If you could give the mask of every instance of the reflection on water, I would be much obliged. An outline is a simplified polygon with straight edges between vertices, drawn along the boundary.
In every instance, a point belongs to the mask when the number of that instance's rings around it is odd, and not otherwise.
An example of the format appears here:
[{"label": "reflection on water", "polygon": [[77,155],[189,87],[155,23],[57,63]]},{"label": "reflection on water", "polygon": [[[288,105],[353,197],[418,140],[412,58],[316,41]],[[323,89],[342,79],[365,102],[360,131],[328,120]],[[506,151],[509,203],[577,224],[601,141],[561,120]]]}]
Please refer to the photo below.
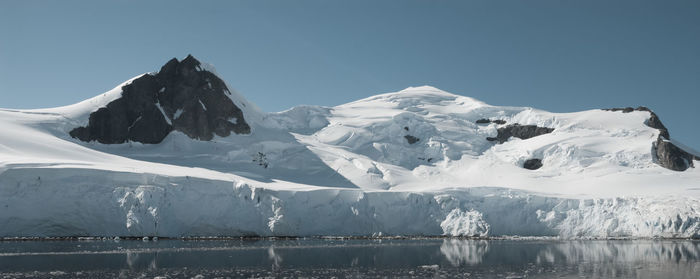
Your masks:
[{"label": "reflection on water", "polygon": [[670,278],[693,278],[700,270],[700,242],[688,240],[477,240],[466,239],[336,240],[310,239],[306,240],[221,240],[199,241],[167,240],[146,242],[138,241],[32,241],[22,242],[10,241],[0,242],[0,277],[70,277],[157,276],[164,275],[178,277],[202,274],[206,276],[233,275],[237,277],[258,276],[339,276],[378,277],[390,275],[404,276],[501,277],[536,277],[540,276],[579,277],[624,277],[653,278],[663,275]]},{"label": "reflection on water", "polygon": [[281,265],[282,259],[281,255],[275,253],[274,246],[270,246],[268,249],[268,257],[272,262],[272,268],[273,270],[277,270],[279,269]]},{"label": "reflection on water", "polygon": [[505,264],[545,266],[559,266],[575,272],[580,275],[600,277],[648,277],[652,278],[665,274],[673,274],[677,277],[697,278],[697,272],[700,272],[700,242],[683,240],[670,241],[652,240],[579,240],[565,241],[547,240],[531,241],[495,240],[490,241],[476,240],[444,239],[440,250],[447,260],[455,267],[461,267],[467,265],[491,265]]},{"label": "reflection on water", "polygon": [[[470,265],[482,263],[488,255],[487,261],[511,261],[511,255],[517,255],[520,259],[534,262],[539,264],[561,262],[571,264],[585,262],[618,263],[645,262],[668,263],[679,264],[685,262],[693,263],[700,260],[700,241],[682,240],[671,241],[637,240],[574,240],[570,241],[548,240],[480,240],[458,239],[444,239],[440,248],[441,252],[453,266]],[[490,252],[494,248],[499,250]]]},{"label": "reflection on water", "polygon": [[481,263],[484,255],[488,252],[489,245],[489,241],[483,240],[471,240],[449,239],[445,239],[440,247],[440,251],[453,266],[459,266],[467,264],[475,265]]}]

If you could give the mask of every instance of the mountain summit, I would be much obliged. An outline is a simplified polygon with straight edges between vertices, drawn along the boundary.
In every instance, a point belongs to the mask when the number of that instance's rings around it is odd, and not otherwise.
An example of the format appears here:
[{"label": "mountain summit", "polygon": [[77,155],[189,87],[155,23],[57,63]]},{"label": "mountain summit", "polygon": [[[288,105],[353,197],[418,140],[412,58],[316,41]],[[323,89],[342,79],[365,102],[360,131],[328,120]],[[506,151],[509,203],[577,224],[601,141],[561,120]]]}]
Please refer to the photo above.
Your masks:
[{"label": "mountain summit", "polygon": [[[233,102],[232,94],[225,82],[206,66],[191,55],[180,61],[175,58],[171,59],[156,73],[145,74],[121,86],[121,96],[90,113],[87,125],[74,128],[69,133],[71,137],[87,142],[94,141],[105,144],[118,144],[130,141],[151,144],[161,143],[172,131],[179,131],[193,139],[204,141],[212,140],[214,136],[226,137],[232,134],[251,134],[251,126],[246,120],[240,107]],[[446,106],[459,99],[463,108],[475,112],[490,106],[477,100],[449,93],[431,86],[409,87],[399,92],[379,95],[345,105],[359,104],[386,101],[404,106],[403,110],[415,111],[421,106]],[[653,161],[667,169],[683,171],[694,166],[695,156],[685,151],[670,141],[669,133],[655,113],[646,107],[632,108],[622,108],[604,109],[609,111],[627,113],[637,111],[650,114],[644,122],[647,126],[658,130],[657,140],[650,144]],[[521,125],[521,123],[508,123],[508,126],[498,126],[496,137],[485,137],[488,141],[501,144],[513,138],[527,139],[554,131],[553,127],[539,127],[535,125]],[[297,122],[293,126],[306,126],[305,122],[316,122],[321,124],[320,128],[328,124],[329,115],[321,116],[312,121],[308,119],[285,119],[267,115],[268,124],[281,120],[284,124],[276,123],[278,128]],[[412,135],[406,130],[402,136],[412,145],[419,142],[420,138]],[[485,124],[492,123],[491,119],[481,118],[474,123]],[[541,159],[531,157],[527,162],[536,162],[539,169]],[[494,124],[505,124],[505,120],[495,120]],[[408,165],[417,166],[421,162],[415,162]],[[333,126],[325,130],[334,130]],[[315,112],[307,109],[307,113]],[[416,156],[431,157],[418,154]]]},{"label": "mountain summit", "polygon": [[146,74],[123,86],[121,97],[90,114],[88,125],[69,131],[72,137],[85,141],[96,141],[107,144],[123,143],[127,141],[146,143],[160,143],[173,129],[182,132],[191,138],[201,140],[211,140],[214,135],[225,137],[231,134],[250,134],[250,127],[246,121],[240,108],[236,106],[230,98],[231,94],[224,81],[211,72],[204,70],[199,61],[189,54],[182,62],[174,58],[169,61],[156,74]]}]

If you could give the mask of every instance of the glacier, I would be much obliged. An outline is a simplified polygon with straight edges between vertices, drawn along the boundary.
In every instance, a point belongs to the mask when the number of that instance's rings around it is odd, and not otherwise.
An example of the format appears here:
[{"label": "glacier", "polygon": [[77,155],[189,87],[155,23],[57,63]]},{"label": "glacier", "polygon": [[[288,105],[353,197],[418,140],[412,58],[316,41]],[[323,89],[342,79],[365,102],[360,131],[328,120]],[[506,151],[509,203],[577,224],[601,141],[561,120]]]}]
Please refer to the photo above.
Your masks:
[{"label": "glacier", "polygon": [[[68,135],[72,129],[88,124],[90,113],[121,97],[121,88],[141,76],[136,77],[109,91],[81,103],[57,108],[21,110],[0,109],[0,198],[0,237],[113,236],[195,237],[200,236],[463,236],[467,237],[544,236],[567,238],[694,238],[700,237],[700,171],[693,167],[677,172],[660,166],[651,151],[660,131],[646,125],[651,112],[590,110],[570,113],[553,113],[532,108],[492,106],[481,101],[428,86],[413,87],[333,107],[300,106],[276,113],[264,112],[229,87],[231,101],[239,107],[252,132],[214,137],[207,141],[193,139],[175,130],[157,144],[83,142]],[[551,132],[525,138],[511,137],[502,143],[487,140],[508,124],[540,126]],[[535,170],[523,168],[525,161],[539,159],[543,166]],[[196,70],[216,73],[211,65],[204,64]]]}]

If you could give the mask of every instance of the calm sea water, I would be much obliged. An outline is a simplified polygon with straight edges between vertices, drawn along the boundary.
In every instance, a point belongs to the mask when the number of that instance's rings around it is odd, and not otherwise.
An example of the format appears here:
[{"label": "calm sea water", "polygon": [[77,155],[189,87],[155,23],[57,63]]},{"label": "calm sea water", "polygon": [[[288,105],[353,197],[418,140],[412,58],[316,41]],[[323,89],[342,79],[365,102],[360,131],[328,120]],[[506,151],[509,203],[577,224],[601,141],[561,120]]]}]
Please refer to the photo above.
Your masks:
[{"label": "calm sea water", "polygon": [[156,241],[120,240],[0,241],[0,278],[109,278],[113,277],[130,278],[248,278],[252,277],[293,278],[301,277],[312,278],[432,277],[479,278],[700,278],[700,241],[682,240],[581,240],[573,241],[551,240],[390,239],[349,239],[237,240],[160,240]]}]

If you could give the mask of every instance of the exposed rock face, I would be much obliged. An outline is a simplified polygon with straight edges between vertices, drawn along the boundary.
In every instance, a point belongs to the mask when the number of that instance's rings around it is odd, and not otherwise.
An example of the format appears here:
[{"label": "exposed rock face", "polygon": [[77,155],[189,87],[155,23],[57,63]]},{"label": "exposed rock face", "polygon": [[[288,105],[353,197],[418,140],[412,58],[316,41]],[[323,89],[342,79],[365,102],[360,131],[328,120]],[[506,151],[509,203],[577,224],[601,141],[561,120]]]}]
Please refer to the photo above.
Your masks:
[{"label": "exposed rock face", "polygon": [[684,171],[691,167],[694,167],[693,160],[698,160],[700,159],[685,151],[675,145],[669,141],[670,135],[667,128],[663,124],[655,113],[646,107],[641,106],[636,108],[629,107],[621,108],[603,109],[609,111],[621,111],[624,113],[628,113],[634,111],[646,111],[650,113],[650,118],[646,120],[645,124],[652,128],[658,129],[660,133],[656,141],[652,143],[652,154],[658,164],[666,168],[677,171]]},{"label": "exposed rock face", "polygon": [[624,113],[628,113],[634,111],[635,109],[631,107],[627,107],[623,108],[617,108],[603,109],[603,110],[616,112],[617,111],[622,111]]},{"label": "exposed rock face", "polygon": [[657,140],[653,144],[653,150],[655,153],[658,164],[666,168],[677,171],[684,171],[691,167],[694,167],[693,160],[697,158],[681,149],[673,144],[669,141],[659,136]]},{"label": "exposed rock face", "polygon": [[419,141],[420,139],[414,136],[410,135],[405,135],[404,137],[407,141],[409,144],[413,144]]},{"label": "exposed rock face", "polygon": [[493,123],[501,125],[506,123],[506,121],[504,120],[496,119],[494,120],[482,118],[483,119],[478,119],[476,122],[476,124],[486,124]]},{"label": "exposed rock face", "polygon": [[496,137],[488,137],[487,140],[492,141],[498,141],[498,143],[503,143],[507,141],[510,137],[514,137],[522,139],[528,139],[537,136],[545,134],[550,133],[555,130],[553,128],[539,127],[535,125],[528,125],[512,124],[505,127],[499,128],[497,129],[497,133],[498,133]]},{"label": "exposed rock face", "polygon": [[536,158],[534,159],[529,159],[524,162],[523,167],[523,168],[531,170],[535,170],[541,168],[543,165],[541,159],[536,159]]},{"label": "exposed rock face", "polygon": [[73,137],[84,141],[96,141],[106,144],[115,144],[130,141],[153,144],[159,143],[173,130],[180,131],[194,139],[203,140],[211,140],[215,134],[224,137],[232,133],[241,134],[250,134],[250,126],[246,123],[242,111],[229,98],[230,93],[224,82],[212,73],[202,69],[199,62],[191,55],[181,61],[174,58],[165,64],[156,75],[147,74],[122,87],[122,97],[91,113],[87,126],[73,129],[69,134]]}]

